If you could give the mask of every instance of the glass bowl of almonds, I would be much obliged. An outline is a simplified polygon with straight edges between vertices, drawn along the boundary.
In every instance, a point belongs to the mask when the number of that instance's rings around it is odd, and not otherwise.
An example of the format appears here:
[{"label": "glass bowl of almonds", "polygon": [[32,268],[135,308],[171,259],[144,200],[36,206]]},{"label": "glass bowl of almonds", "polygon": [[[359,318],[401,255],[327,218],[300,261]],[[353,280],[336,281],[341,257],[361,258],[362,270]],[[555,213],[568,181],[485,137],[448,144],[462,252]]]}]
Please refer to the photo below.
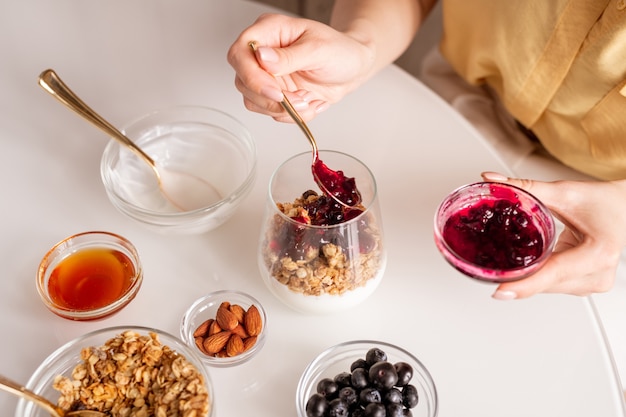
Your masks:
[{"label": "glass bowl of almonds", "polygon": [[[62,410],[87,409],[102,411],[109,415],[193,415],[215,417],[215,406],[212,382],[197,353],[178,338],[160,330],[145,327],[122,326],[101,329],[81,336],[63,345],[42,362],[26,384],[27,388],[57,404]],[[50,414],[31,401],[20,399],[15,412],[16,417],[44,417]]]},{"label": "glass bowl of almonds", "polygon": [[236,365],[246,362],[262,349],[265,342],[267,319],[265,311],[260,302],[250,295],[236,290],[220,290],[208,294],[196,300],[188,309],[182,318],[180,330],[182,340],[199,355],[202,361],[207,365],[217,367],[227,367]]}]

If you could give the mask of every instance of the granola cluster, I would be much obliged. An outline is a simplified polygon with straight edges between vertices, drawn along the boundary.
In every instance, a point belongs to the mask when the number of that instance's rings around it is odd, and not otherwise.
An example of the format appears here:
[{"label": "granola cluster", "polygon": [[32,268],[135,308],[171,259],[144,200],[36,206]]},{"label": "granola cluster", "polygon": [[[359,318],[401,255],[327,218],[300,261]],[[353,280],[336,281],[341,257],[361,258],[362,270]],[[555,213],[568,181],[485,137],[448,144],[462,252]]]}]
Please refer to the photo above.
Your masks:
[{"label": "granola cluster", "polygon": [[127,331],[107,341],[102,347],[87,347],[82,349],[81,356],[82,362],[74,368],[70,378],[58,374],[52,386],[62,394],[57,403],[62,410],[85,409],[104,411],[112,416],[157,417],[202,417],[208,415],[210,399],[205,384],[205,380],[196,367],[183,356],[160,342],[156,334],[141,335],[133,331]]},{"label": "granola cluster", "polygon": [[315,215],[307,210],[319,196],[308,191],[290,203],[278,203],[277,207],[282,213],[296,222],[289,221],[279,214],[274,215],[269,221],[262,250],[262,257],[271,276],[294,292],[306,295],[318,296],[323,294],[340,295],[365,285],[379,273],[383,257],[381,235],[372,216],[367,213],[362,213],[360,218],[349,225],[336,224],[326,229],[322,227],[313,227],[309,228],[299,225]]}]

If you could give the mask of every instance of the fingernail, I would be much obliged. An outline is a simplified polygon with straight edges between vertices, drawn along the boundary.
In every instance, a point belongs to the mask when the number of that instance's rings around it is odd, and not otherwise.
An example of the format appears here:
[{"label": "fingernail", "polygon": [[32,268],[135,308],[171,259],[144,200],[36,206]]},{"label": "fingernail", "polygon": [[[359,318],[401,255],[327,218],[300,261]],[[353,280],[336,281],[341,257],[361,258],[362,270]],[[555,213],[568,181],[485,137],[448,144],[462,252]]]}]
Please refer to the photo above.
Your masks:
[{"label": "fingernail", "polygon": [[324,102],[316,107],[315,112],[316,113],[318,114],[328,109],[330,105],[326,102]]},{"label": "fingernail", "polygon": [[504,181],[508,180],[508,177],[496,172],[483,172],[481,175],[484,179],[492,181]]},{"label": "fingernail", "polygon": [[274,101],[279,102],[283,100],[283,94],[281,90],[276,88],[268,87],[262,87],[260,91],[260,93],[264,96],[269,98]]},{"label": "fingernail", "polygon": [[257,51],[260,59],[263,61],[268,62],[277,62],[279,61],[279,57],[275,50],[273,48],[265,47],[260,47]]},{"label": "fingernail", "polygon": [[517,297],[517,293],[513,291],[507,290],[497,290],[492,296],[492,298],[499,300],[503,300],[503,301],[516,299]]},{"label": "fingernail", "polygon": [[291,101],[291,103],[296,110],[304,110],[308,109],[309,105],[309,104],[307,101],[299,99],[295,99]]}]

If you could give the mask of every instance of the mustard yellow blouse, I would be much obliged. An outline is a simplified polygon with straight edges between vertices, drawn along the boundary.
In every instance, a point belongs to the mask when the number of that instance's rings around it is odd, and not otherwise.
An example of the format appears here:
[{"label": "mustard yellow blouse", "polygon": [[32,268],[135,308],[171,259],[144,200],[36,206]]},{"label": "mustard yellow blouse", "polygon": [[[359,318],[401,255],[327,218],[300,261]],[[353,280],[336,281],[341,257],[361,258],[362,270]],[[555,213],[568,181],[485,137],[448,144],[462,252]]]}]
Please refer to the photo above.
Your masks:
[{"label": "mustard yellow blouse", "polygon": [[524,125],[534,131],[547,150],[566,165],[601,179],[626,179],[626,0],[443,0],[443,13],[444,34],[441,45],[442,52],[459,74],[472,84],[487,83],[496,91],[511,114]]}]

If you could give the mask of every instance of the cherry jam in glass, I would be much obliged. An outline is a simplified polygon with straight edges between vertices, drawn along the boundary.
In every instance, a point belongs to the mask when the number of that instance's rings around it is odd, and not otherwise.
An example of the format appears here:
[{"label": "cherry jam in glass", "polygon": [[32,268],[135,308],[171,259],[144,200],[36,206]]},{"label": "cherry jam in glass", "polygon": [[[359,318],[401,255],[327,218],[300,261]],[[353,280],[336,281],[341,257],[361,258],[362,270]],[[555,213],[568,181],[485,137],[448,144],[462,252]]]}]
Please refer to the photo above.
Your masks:
[{"label": "cherry jam in glass", "polygon": [[443,236],[448,245],[457,255],[466,260],[480,266],[492,269],[509,269],[527,266],[540,257],[543,252],[544,246],[542,234],[533,223],[531,216],[522,209],[519,202],[504,199],[484,201],[461,210],[452,215],[445,224],[443,231]]},{"label": "cherry jam in glass", "polygon": [[549,209],[533,196],[520,188],[501,183],[482,182],[464,186],[454,191],[443,200],[435,216],[435,243],[446,260],[455,268],[470,277],[491,282],[507,282],[521,279],[533,273],[543,265],[552,252],[555,240],[555,224]]}]

